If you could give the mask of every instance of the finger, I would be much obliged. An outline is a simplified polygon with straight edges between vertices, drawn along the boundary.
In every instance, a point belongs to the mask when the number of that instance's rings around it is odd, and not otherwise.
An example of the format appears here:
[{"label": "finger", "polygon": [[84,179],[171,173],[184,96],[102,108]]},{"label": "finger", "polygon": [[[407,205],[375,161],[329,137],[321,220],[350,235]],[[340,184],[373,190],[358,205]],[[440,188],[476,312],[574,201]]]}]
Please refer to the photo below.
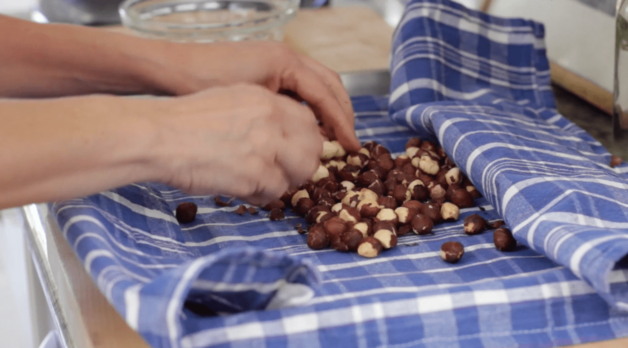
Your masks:
[{"label": "finger", "polygon": [[280,198],[282,194],[288,190],[289,186],[289,181],[282,168],[277,165],[269,165],[263,173],[259,173],[260,181],[257,189],[244,199],[245,200],[253,204],[259,205],[263,205]]},{"label": "finger", "polygon": [[291,68],[294,69],[283,78],[285,87],[294,91],[302,98],[306,101],[316,114],[320,116],[322,121],[333,128],[335,136],[342,146],[348,151],[358,151],[360,148],[360,144],[355,134],[355,130],[352,123],[344,116],[344,112],[338,101],[331,90],[324,84],[319,76],[312,70],[303,64],[299,62],[297,67]]}]

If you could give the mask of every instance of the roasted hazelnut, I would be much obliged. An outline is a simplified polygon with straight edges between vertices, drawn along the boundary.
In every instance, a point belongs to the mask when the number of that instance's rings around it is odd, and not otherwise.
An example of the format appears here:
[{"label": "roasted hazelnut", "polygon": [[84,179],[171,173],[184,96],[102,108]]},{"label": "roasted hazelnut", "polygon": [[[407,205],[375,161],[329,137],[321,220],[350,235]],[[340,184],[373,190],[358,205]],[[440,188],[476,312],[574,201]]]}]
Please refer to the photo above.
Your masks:
[{"label": "roasted hazelnut", "polygon": [[427,188],[425,186],[421,185],[416,185],[412,191],[411,190],[412,196],[412,198],[417,201],[423,202],[427,200],[429,197],[429,192]]},{"label": "roasted hazelnut", "polygon": [[251,215],[255,215],[258,214],[258,210],[254,207],[248,207],[247,210]]},{"label": "roasted hazelnut", "polygon": [[321,179],[329,177],[329,171],[326,167],[321,164],[320,164],[313,176],[312,179],[315,183],[321,180]]},{"label": "roasted hazelnut", "polygon": [[418,201],[414,200],[411,200],[406,202],[402,205],[404,206],[402,207],[411,208],[417,211],[417,214],[420,209],[421,209],[422,203]]},{"label": "roasted hazelnut", "polygon": [[316,216],[314,222],[317,223],[323,223],[328,220],[335,216],[332,213],[324,211],[320,211]]},{"label": "roasted hazelnut", "polygon": [[456,190],[451,196],[451,202],[456,205],[460,208],[466,208],[473,207],[474,203],[473,199],[468,191],[463,189],[459,189],[461,190]]},{"label": "roasted hazelnut", "polygon": [[444,163],[444,165],[452,168],[456,166],[456,165],[453,160],[449,157],[446,157]]},{"label": "roasted hazelnut", "polygon": [[412,231],[412,226],[413,225],[410,224],[406,225],[400,226],[397,232],[397,235],[398,237],[403,236],[407,234],[411,231]]},{"label": "roasted hazelnut", "polygon": [[454,221],[458,219],[460,212],[458,206],[455,205],[451,203],[447,202],[442,205],[441,210],[441,214],[442,218],[446,221]]},{"label": "roasted hazelnut", "polygon": [[347,245],[349,251],[356,251],[360,243],[364,237],[362,233],[359,231],[355,229],[351,229],[343,233],[342,237],[342,242]]},{"label": "roasted hazelnut", "polygon": [[395,209],[395,213],[396,213],[398,218],[398,222],[401,224],[407,224],[411,222],[414,216],[418,215],[418,210],[411,208],[403,207],[399,207]]},{"label": "roasted hazelnut", "polygon": [[419,148],[417,147],[410,147],[406,148],[406,156],[408,156],[408,158],[412,160],[417,154],[419,150]]},{"label": "roasted hazelnut", "polygon": [[377,142],[373,141],[369,141],[363,144],[363,149],[366,149],[370,153],[378,144]]},{"label": "roasted hazelnut", "polygon": [[285,217],[283,210],[276,208],[274,209],[272,209],[269,214],[269,218],[271,221],[275,221],[284,219]]},{"label": "roasted hazelnut", "polygon": [[390,178],[388,179],[387,179],[385,183],[384,182],[386,192],[392,192],[396,186],[401,185],[401,180],[399,180],[396,178]]},{"label": "roasted hazelnut", "polygon": [[495,230],[493,235],[494,243],[497,249],[504,252],[513,251],[516,249],[517,243],[512,234],[510,230],[502,227]]},{"label": "roasted hazelnut", "polygon": [[473,199],[475,199],[481,197],[480,193],[479,192],[475,186],[471,185],[467,185],[466,188],[467,192],[469,192],[469,193]]},{"label": "roasted hazelnut", "polygon": [[356,207],[359,202],[360,193],[353,191],[351,191],[347,193],[347,194],[342,200],[341,202],[346,205],[353,207]]},{"label": "roasted hazelnut", "polygon": [[291,201],[291,205],[294,207],[296,207],[298,200],[300,200],[302,198],[310,198],[309,193],[306,191],[308,190],[299,190],[293,195]]},{"label": "roasted hazelnut", "polygon": [[323,188],[330,192],[331,193],[336,192],[338,189],[339,184],[335,181],[335,177],[331,176],[320,180],[317,184],[318,187]]},{"label": "roasted hazelnut", "polygon": [[464,248],[462,244],[458,242],[454,241],[444,243],[441,247],[440,255],[443,260],[450,263],[457,263],[461,259],[464,254]]},{"label": "roasted hazelnut", "polygon": [[502,220],[496,220],[489,223],[488,224],[489,228],[494,229],[500,228],[501,227],[505,225],[505,222]]},{"label": "roasted hazelnut", "polygon": [[380,210],[380,209],[379,205],[377,201],[373,199],[364,199],[358,203],[357,208],[359,211],[362,217],[364,217],[371,218],[376,217]]},{"label": "roasted hazelnut", "polygon": [[342,181],[340,184],[343,190],[344,189],[346,191],[352,191],[355,187],[355,185],[350,181]]},{"label": "roasted hazelnut", "polygon": [[372,228],[372,232],[374,233],[380,230],[388,230],[394,232],[396,235],[396,225],[394,222],[390,221],[378,221],[373,224]]},{"label": "roasted hazelnut", "polygon": [[367,187],[374,182],[379,179],[379,177],[374,171],[370,170],[368,171],[363,173],[359,175],[358,176],[355,181],[356,184],[361,187]]},{"label": "roasted hazelnut", "polygon": [[263,210],[269,211],[273,209],[285,209],[285,203],[281,200],[275,200],[277,201],[273,201],[267,204],[262,207]]},{"label": "roasted hazelnut", "polygon": [[411,147],[415,147],[418,148],[420,147],[422,142],[421,139],[417,138],[410,138],[406,144],[405,147],[405,149],[407,149]]},{"label": "roasted hazelnut", "polygon": [[397,244],[398,240],[395,232],[390,230],[385,229],[381,229],[379,230],[374,232],[374,233],[373,237],[378,240],[379,240],[381,244],[384,249],[389,249],[394,248]]},{"label": "roasted hazelnut", "polygon": [[329,207],[333,206],[336,202],[334,198],[330,197],[326,197],[321,199],[317,202],[317,205],[324,205]]},{"label": "roasted hazelnut", "polygon": [[360,243],[358,247],[357,252],[360,256],[371,258],[377,257],[382,251],[382,246],[380,242],[376,238],[372,237],[365,237]]},{"label": "roasted hazelnut", "polygon": [[285,206],[284,207],[290,204],[291,204],[292,198],[297,191],[298,193],[298,189],[294,188],[292,188],[285,192],[280,199],[280,200],[284,202]]},{"label": "roasted hazelnut", "polygon": [[379,213],[378,213],[376,217],[381,221],[389,221],[393,223],[393,225],[397,225],[398,221],[398,217],[393,209],[381,209]]},{"label": "roasted hazelnut", "polygon": [[380,206],[380,208],[395,209],[398,207],[396,201],[393,197],[389,196],[380,196],[377,201]]},{"label": "roasted hazelnut", "polygon": [[189,223],[195,220],[195,218],[198,209],[196,204],[192,202],[183,202],[178,205],[176,209],[175,216],[179,223]]},{"label": "roasted hazelnut", "polygon": [[445,194],[446,199],[451,200],[451,197],[456,190],[459,190],[463,188],[460,185],[456,184],[452,184],[447,188],[446,195]]},{"label": "roasted hazelnut", "polygon": [[429,141],[422,141],[421,146],[420,144],[420,149],[427,151],[434,151],[438,148],[437,147],[433,142]]},{"label": "roasted hazelnut", "polygon": [[432,230],[434,226],[434,222],[427,216],[422,214],[418,214],[413,217],[411,224],[413,233],[420,235],[429,234]]},{"label": "roasted hazelnut", "polygon": [[379,197],[376,193],[371,190],[367,188],[362,188],[359,192],[359,199],[360,201],[366,199],[377,200]]},{"label": "roasted hazelnut", "polygon": [[333,158],[337,156],[338,151],[338,147],[333,143],[332,142],[324,141],[323,146],[323,151],[321,155],[321,159],[326,159],[328,160]]},{"label": "roasted hazelnut", "polygon": [[388,172],[384,167],[377,166],[369,170],[373,172],[378,176],[378,178],[382,178],[386,177]]},{"label": "roasted hazelnut", "polygon": [[404,173],[400,170],[402,169],[394,169],[387,173],[387,174],[385,178],[386,180],[387,181],[391,179],[394,179],[399,181],[399,182],[403,180],[404,176]]},{"label": "roasted hazelnut", "polygon": [[246,206],[242,205],[240,205],[235,211],[237,214],[242,215],[246,212]]},{"label": "roasted hazelnut", "polygon": [[390,155],[390,154],[389,150],[385,147],[379,144],[377,144],[371,151],[370,149],[371,155],[371,157],[376,158],[378,158],[383,155]]},{"label": "roasted hazelnut", "polygon": [[311,224],[311,223],[315,223],[317,218],[318,217],[320,212],[325,212],[331,214],[331,212],[330,207],[323,205],[317,205],[310,209],[306,217],[306,221]]},{"label": "roasted hazelnut", "polygon": [[339,190],[332,194],[332,198],[333,198],[337,201],[342,201],[347,194],[348,192],[344,190]]},{"label": "roasted hazelnut", "polygon": [[436,150],[436,152],[441,159],[447,158],[448,156],[444,149],[442,147],[438,147]]},{"label": "roasted hazelnut", "polygon": [[325,166],[330,172],[333,170],[336,172],[341,170],[345,167],[347,163],[343,161],[331,160],[325,164]]},{"label": "roasted hazelnut", "polygon": [[385,191],[385,189],[384,185],[380,179],[378,179],[369,185],[367,188],[379,196],[383,195]]},{"label": "roasted hazelnut", "polygon": [[343,207],[343,205],[340,201],[339,203],[337,203],[331,207],[331,212],[335,214],[339,214]]},{"label": "roasted hazelnut", "polygon": [[396,200],[398,205],[402,205],[405,202],[410,200],[411,199],[411,195],[407,188],[403,185],[397,185],[393,190],[390,195]]},{"label": "roasted hazelnut", "polygon": [[406,155],[399,155],[395,159],[394,158],[395,168],[402,168],[404,165],[412,163],[411,162],[411,158]]},{"label": "roasted hazelnut", "polygon": [[357,223],[360,219],[361,217],[359,212],[357,208],[347,206],[343,206],[343,208],[339,213],[339,217],[347,222]]},{"label": "roasted hazelnut", "polygon": [[307,236],[307,244],[311,249],[318,250],[326,248],[329,244],[329,239],[323,229],[320,225],[314,225],[310,230]]},{"label": "roasted hazelnut", "polygon": [[485,230],[486,222],[480,215],[474,214],[473,215],[467,216],[464,220],[464,230],[466,234],[473,235],[478,234]]},{"label": "roasted hazelnut", "polygon": [[430,183],[434,182],[434,178],[432,176],[422,173],[421,173],[417,175],[418,179],[422,181],[424,185],[425,186],[427,187]]},{"label": "roasted hazelnut", "polygon": [[423,204],[420,211],[420,214],[424,215],[431,219],[434,223],[438,223],[442,221],[443,218],[441,214],[441,208],[437,205],[430,203],[426,203],[428,204]]},{"label": "roasted hazelnut", "polygon": [[347,252],[350,250],[349,249],[346,243],[342,240],[342,236],[338,236],[340,237],[331,238],[330,240],[330,244],[331,248],[337,251],[343,252]]},{"label": "roasted hazelnut", "polygon": [[323,223],[323,227],[329,238],[333,240],[333,236],[339,236],[346,231],[346,221],[338,217],[333,217]]},{"label": "roasted hazelnut", "polygon": [[449,185],[446,178],[446,175],[448,171],[448,169],[440,169],[438,173],[436,174],[435,181],[446,189],[447,189]]},{"label": "roasted hazelnut", "polygon": [[445,198],[446,190],[439,184],[435,184],[430,190],[430,198],[434,200],[444,199]]},{"label": "roasted hazelnut", "polygon": [[462,182],[462,176],[459,168],[456,167],[449,170],[446,174],[446,179],[448,184],[461,184]]},{"label": "roasted hazelnut", "polygon": [[[440,169],[438,162],[431,158],[431,157],[423,155],[419,160],[418,163],[418,168],[419,168],[425,173],[431,175],[436,175]],[[413,161],[413,165],[417,166],[414,162],[414,158]]]},{"label": "roasted hazelnut", "polygon": [[314,201],[318,201],[321,200],[323,198],[331,198],[331,193],[327,190],[323,188],[317,187],[313,190],[313,192],[311,197]]},{"label": "roasted hazelnut", "polygon": [[611,168],[615,168],[615,167],[620,165],[624,162],[623,161],[620,157],[613,155],[612,154],[610,162],[610,166]]},{"label": "roasted hazelnut", "polygon": [[356,179],[360,171],[360,167],[355,166],[347,164],[343,169],[339,171],[337,175],[343,180],[346,181],[352,181]]},{"label": "roasted hazelnut", "polygon": [[366,237],[371,234],[371,227],[368,223],[364,222],[359,222],[355,224],[353,228],[361,233],[362,233],[363,237]]},{"label": "roasted hazelnut", "polygon": [[347,164],[355,166],[362,168],[366,166],[368,164],[369,160],[369,156],[359,152],[355,152],[357,153],[350,153],[347,157],[347,161],[346,159]]}]

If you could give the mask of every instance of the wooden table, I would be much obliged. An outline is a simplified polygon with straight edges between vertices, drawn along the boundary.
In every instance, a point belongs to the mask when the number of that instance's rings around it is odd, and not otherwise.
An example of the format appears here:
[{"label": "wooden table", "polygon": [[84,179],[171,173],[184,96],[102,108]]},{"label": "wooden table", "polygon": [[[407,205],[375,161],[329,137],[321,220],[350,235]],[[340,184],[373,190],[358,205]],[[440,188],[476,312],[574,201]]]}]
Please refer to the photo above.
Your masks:
[{"label": "wooden table", "polygon": [[[353,7],[300,11],[296,18],[285,27],[285,42],[295,50],[312,57],[338,72],[387,69],[393,28],[389,26],[373,11],[365,7]],[[58,304],[67,322],[67,330],[75,346],[83,348],[130,347],[138,348],[148,347],[138,333],[132,330],[99,291],[66,241],[53,226],[55,222],[47,221],[50,225],[46,236],[48,258],[53,275],[54,289],[58,298]],[[580,345],[577,348],[613,348],[628,347],[628,337],[617,340]]]}]

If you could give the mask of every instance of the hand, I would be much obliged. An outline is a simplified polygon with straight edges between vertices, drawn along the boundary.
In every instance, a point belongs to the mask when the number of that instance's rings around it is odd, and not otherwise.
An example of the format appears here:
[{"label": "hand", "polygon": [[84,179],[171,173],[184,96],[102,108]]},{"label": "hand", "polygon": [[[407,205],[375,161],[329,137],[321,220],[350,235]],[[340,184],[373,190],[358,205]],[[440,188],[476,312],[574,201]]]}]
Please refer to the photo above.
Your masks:
[{"label": "hand", "polygon": [[274,92],[287,92],[298,100],[306,101],[319,120],[326,136],[331,139],[337,139],[347,151],[357,151],[360,147],[354,128],[354,114],[348,94],[344,88],[338,74],[310,58],[298,55],[280,43],[272,42],[251,42],[204,44],[187,44],[163,43],[164,50],[158,54],[153,54],[160,68],[156,69],[160,74],[154,76],[155,84],[170,93],[179,95],[193,93],[210,87],[230,85],[236,83],[248,83],[260,85]]},{"label": "hand", "polygon": [[323,144],[315,118],[310,109],[291,99],[254,85],[236,85],[229,87],[220,87],[165,101],[161,111],[154,118],[158,136],[157,143],[164,145],[156,150],[154,156],[158,167],[156,171],[165,174],[160,181],[195,194],[218,194],[242,198],[254,204],[261,204],[277,199],[291,186],[296,186],[311,178],[318,166]]}]

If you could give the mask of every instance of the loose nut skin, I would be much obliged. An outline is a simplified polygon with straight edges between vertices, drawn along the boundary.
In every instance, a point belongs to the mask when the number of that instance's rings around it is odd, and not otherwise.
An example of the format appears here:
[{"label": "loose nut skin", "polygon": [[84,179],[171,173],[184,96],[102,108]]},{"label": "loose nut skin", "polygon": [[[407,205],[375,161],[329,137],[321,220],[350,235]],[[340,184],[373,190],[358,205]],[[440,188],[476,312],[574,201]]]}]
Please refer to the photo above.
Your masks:
[{"label": "loose nut skin", "polygon": [[416,234],[421,235],[428,234],[432,231],[434,226],[434,222],[427,216],[422,214],[418,214],[411,220],[412,231]]},{"label": "loose nut skin", "polygon": [[362,240],[358,246],[357,253],[361,256],[368,258],[372,258],[376,257],[380,254],[382,250],[382,246],[380,242],[376,238],[372,237],[367,237]]},{"label": "loose nut skin", "polygon": [[214,200],[218,206],[224,207],[228,206],[232,203],[233,199],[233,198],[225,202],[224,200],[223,202],[219,196],[215,196],[214,199]]},{"label": "loose nut skin", "polygon": [[470,194],[467,190],[459,189],[461,190],[457,190],[452,194],[451,198],[451,202],[456,205],[460,208],[469,208],[474,206],[474,202],[473,199]]},{"label": "loose nut skin", "polygon": [[387,230],[380,230],[376,232],[375,232],[373,236],[373,237],[379,241],[384,249],[389,249],[394,248],[397,244],[398,241],[395,233],[391,231]]},{"label": "loose nut skin", "polygon": [[342,238],[342,242],[347,245],[349,251],[357,251],[357,249],[360,243],[364,237],[362,233],[354,228],[343,233]]},{"label": "loose nut skin", "polygon": [[496,229],[501,227],[505,225],[505,222],[502,220],[496,220],[491,222],[487,225],[492,229]]},{"label": "loose nut skin", "polygon": [[246,210],[252,215],[254,215],[258,214],[258,210],[257,209],[253,207],[250,207]]},{"label": "loose nut skin", "polygon": [[438,223],[442,221],[443,220],[440,207],[431,203],[427,203],[429,204],[424,204],[421,208],[421,209],[420,213],[426,216],[431,219],[434,223]]},{"label": "loose nut skin", "polygon": [[482,217],[477,214],[472,215],[468,216],[464,219],[464,229],[465,233],[469,235],[473,235],[478,234],[485,230],[486,222]]},{"label": "loose nut skin", "polygon": [[333,239],[333,236],[339,236],[346,231],[346,221],[338,217],[332,217],[332,218],[324,222],[323,225],[324,230],[327,234],[330,239]]},{"label": "loose nut skin", "polygon": [[415,200],[411,200],[406,202],[402,205],[404,206],[402,207],[411,208],[417,211],[417,214],[420,210],[422,206],[422,203],[418,201]]},{"label": "loose nut skin", "polygon": [[381,221],[387,221],[391,222],[396,226],[398,222],[398,219],[396,214],[394,210],[390,209],[383,209],[377,214],[377,218]]},{"label": "loose nut skin", "polygon": [[615,167],[620,165],[624,162],[623,161],[620,157],[613,155],[612,154],[610,162],[610,166],[611,168],[615,168]]},{"label": "loose nut skin", "polygon": [[276,221],[284,219],[285,217],[284,213],[281,209],[275,208],[270,211],[269,218],[272,221]]},{"label": "loose nut skin", "polygon": [[418,210],[411,208],[404,207],[400,207],[394,210],[398,217],[398,222],[401,224],[407,224],[411,222],[414,217],[418,214]]},{"label": "loose nut skin", "polygon": [[396,209],[398,206],[395,199],[393,197],[389,196],[382,196],[378,198],[378,203],[382,208],[389,209]]},{"label": "loose nut skin", "polygon": [[502,227],[495,230],[493,235],[494,243],[497,249],[504,252],[508,252],[516,250],[517,243],[512,234],[510,230]]},{"label": "loose nut skin", "polygon": [[329,239],[325,233],[322,229],[317,229],[316,230],[314,226],[307,235],[307,244],[311,249],[318,250],[326,248],[329,244]]},{"label": "loose nut skin", "polygon": [[269,211],[275,209],[285,209],[285,203],[281,200],[277,200],[269,203],[262,207],[263,210]]},{"label": "loose nut skin", "polygon": [[242,215],[246,212],[246,206],[242,205],[240,205],[235,211],[237,214]]},{"label": "loose nut skin", "polygon": [[179,223],[189,223],[195,220],[195,217],[198,209],[196,204],[192,202],[183,202],[178,205],[176,209],[175,216]]},{"label": "loose nut skin", "polygon": [[456,221],[458,218],[460,213],[459,210],[458,206],[455,205],[451,203],[448,202],[443,204],[441,208],[441,212],[442,218],[446,221]]},{"label": "loose nut skin", "polygon": [[444,243],[441,247],[441,251],[440,254],[442,259],[447,262],[452,263],[457,263],[461,259],[464,254],[464,248],[461,243],[453,241]]}]

